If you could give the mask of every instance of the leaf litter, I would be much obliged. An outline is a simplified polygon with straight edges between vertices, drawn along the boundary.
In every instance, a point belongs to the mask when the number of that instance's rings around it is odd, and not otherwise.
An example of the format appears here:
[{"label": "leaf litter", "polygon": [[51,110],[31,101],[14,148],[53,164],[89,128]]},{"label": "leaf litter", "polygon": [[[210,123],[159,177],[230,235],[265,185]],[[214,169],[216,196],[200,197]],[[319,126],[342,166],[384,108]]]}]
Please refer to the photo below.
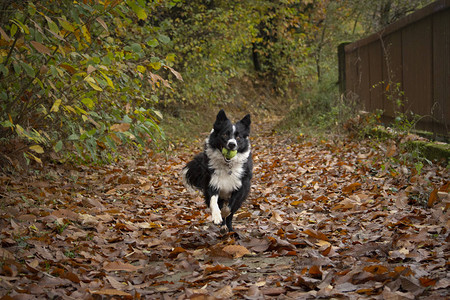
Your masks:
[{"label": "leaf litter", "polygon": [[420,174],[407,162],[392,164],[383,149],[366,140],[349,140],[327,141],[301,138],[296,140],[262,129],[252,140],[255,165],[251,195],[236,216],[235,227],[241,236],[238,240],[210,222],[210,216],[200,195],[192,195],[181,185],[180,170],[197,150],[181,146],[168,155],[155,154],[103,167],[54,167],[34,176],[0,175],[0,218],[0,299],[26,298],[95,299],[103,298],[150,299],[311,299],[322,298],[355,299],[363,298],[378,299],[445,299],[450,296],[449,201],[450,183],[448,169],[438,164],[424,166]]}]

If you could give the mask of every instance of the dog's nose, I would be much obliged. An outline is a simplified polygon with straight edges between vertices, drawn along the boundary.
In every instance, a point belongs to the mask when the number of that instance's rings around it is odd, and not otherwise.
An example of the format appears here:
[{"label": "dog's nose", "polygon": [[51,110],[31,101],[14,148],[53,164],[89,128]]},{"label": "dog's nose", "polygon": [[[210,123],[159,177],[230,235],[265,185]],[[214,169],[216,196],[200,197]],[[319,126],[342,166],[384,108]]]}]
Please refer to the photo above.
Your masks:
[{"label": "dog's nose", "polygon": [[232,140],[229,140],[227,143],[227,148],[230,150],[232,150],[236,149],[237,143],[236,145],[236,141]]}]

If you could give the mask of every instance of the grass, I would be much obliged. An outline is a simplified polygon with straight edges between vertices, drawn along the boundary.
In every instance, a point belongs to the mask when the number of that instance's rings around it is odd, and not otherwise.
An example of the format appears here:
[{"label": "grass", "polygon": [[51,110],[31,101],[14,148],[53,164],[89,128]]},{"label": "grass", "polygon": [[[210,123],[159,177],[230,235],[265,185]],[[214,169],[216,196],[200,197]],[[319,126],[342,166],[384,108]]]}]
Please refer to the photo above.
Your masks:
[{"label": "grass", "polygon": [[333,82],[328,82],[313,87],[309,90],[300,93],[294,101],[294,107],[283,119],[276,127],[276,131],[289,132],[295,135],[305,134],[315,136],[342,134],[345,124],[350,118],[356,114],[356,105],[340,96],[337,86]]},{"label": "grass", "polygon": [[165,133],[167,138],[163,145],[166,150],[175,144],[186,144],[188,145],[196,142],[201,134],[209,131],[214,121],[215,115],[212,114],[210,108],[200,108],[196,109],[190,108],[185,108],[175,112],[164,112],[164,118],[161,124],[162,129]]}]

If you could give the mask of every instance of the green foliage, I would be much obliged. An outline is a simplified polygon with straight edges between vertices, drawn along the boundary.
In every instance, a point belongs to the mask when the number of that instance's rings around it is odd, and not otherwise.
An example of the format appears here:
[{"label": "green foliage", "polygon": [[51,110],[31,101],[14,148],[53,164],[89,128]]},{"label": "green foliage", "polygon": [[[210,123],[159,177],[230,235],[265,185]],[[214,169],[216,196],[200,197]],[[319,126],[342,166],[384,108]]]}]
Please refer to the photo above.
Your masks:
[{"label": "green foliage", "polygon": [[[275,2],[271,1],[178,1],[164,1],[152,3],[151,10],[159,12],[144,22],[144,27],[158,28],[172,39],[166,46],[177,59],[173,67],[183,74],[185,81],[173,83],[174,90],[163,90],[164,104],[179,103],[197,104],[201,103],[214,104],[226,104],[233,100],[233,94],[227,88],[231,79],[257,76],[266,81],[275,93],[285,94],[291,84],[300,86],[300,82],[311,80],[315,73],[315,69],[308,66],[314,60],[315,42],[320,36],[320,23],[324,13],[326,1],[313,2],[300,0]],[[152,40],[152,44],[157,44]]]},{"label": "green foliage", "polygon": [[351,117],[355,116],[357,104],[352,102],[348,99],[343,98],[339,93],[338,88],[333,82],[327,81],[317,85],[309,90],[299,94],[296,107],[278,124],[277,129],[284,131],[291,131],[295,134],[303,133],[307,131],[331,132],[338,133],[344,129],[345,125]]},{"label": "green foliage", "polygon": [[[43,154],[56,153],[56,157],[73,159],[83,162],[104,162],[116,160],[121,146],[131,145],[142,151],[147,144],[154,145],[164,137],[159,125],[162,116],[157,109],[165,108],[178,109],[191,105],[225,105],[234,101],[239,94],[231,85],[245,78],[251,78],[263,83],[273,96],[285,96],[298,108],[293,114],[299,116],[299,122],[308,121],[325,129],[333,127],[351,110],[339,97],[333,83],[337,78],[336,46],[361,34],[368,28],[361,18],[381,10],[379,5],[363,6],[358,1],[348,0],[286,0],[282,1],[222,0],[172,0],[44,1],[30,0],[26,1],[6,1],[0,14],[0,134],[3,139],[11,140],[17,137],[27,142],[24,154],[26,159],[40,162]],[[391,12],[410,7],[403,2],[395,0]]]},{"label": "green foliage", "polygon": [[158,42],[167,43],[170,39],[153,30],[151,39],[140,27],[137,21],[147,19],[146,1],[88,1],[50,1],[28,1],[12,4],[15,8],[6,21],[0,23],[0,96],[1,100],[0,127],[1,136],[7,138],[18,137],[28,141],[29,147],[24,153],[26,158],[41,162],[39,155],[47,151],[52,151],[86,162],[101,162],[114,160],[121,145],[130,144],[142,149],[145,145],[154,143],[163,136],[158,124],[162,116],[154,107],[158,101],[157,92],[162,86],[170,87],[164,77],[170,72],[180,78],[180,74],[170,67],[173,59],[163,57]]},{"label": "green foliage", "polygon": [[403,17],[417,9],[419,9],[433,2],[435,0],[383,0],[379,1],[365,0],[360,0],[356,1],[348,0],[347,3],[353,12],[355,20],[355,26],[359,25],[365,33],[372,33],[379,30]]}]

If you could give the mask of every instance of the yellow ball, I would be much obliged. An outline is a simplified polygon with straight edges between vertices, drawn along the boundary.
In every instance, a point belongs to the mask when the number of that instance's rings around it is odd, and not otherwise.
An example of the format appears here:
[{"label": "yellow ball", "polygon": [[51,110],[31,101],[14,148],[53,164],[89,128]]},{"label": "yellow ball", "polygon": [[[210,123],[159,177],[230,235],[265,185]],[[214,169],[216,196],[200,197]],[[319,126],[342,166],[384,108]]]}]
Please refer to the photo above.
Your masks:
[{"label": "yellow ball", "polygon": [[236,157],[237,151],[238,150],[229,150],[225,148],[223,148],[222,151],[223,156],[227,159],[232,159],[235,155]]}]

